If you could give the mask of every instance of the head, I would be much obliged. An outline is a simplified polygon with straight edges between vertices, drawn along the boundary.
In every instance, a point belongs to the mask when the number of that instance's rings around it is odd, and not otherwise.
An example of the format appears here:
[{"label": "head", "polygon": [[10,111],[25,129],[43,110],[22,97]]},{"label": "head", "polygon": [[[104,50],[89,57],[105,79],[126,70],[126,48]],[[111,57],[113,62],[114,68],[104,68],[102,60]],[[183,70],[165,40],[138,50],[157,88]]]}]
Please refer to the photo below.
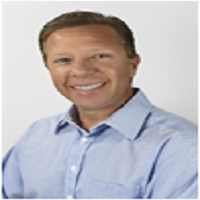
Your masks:
[{"label": "head", "polygon": [[44,61],[46,64],[46,60],[45,47],[46,41],[50,34],[60,29],[74,27],[84,25],[106,25],[111,27],[118,33],[122,40],[125,49],[129,58],[132,58],[137,55],[136,53],[135,44],[135,40],[132,33],[131,29],[127,26],[125,22],[118,18],[114,16],[106,16],[100,13],[93,12],[75,11],[76,12],[71,12],[63,14],[57,17],[50,21],[45,25],[43,27],[39,35],[39,47],[41,51]]},{"label": "head", "polygon": [[139,57],[135,49],[135,42],[131,31],[125,23],[117,17],[109,16],[105,16],[99,13],[87,12],[81,12],[78,11],[64,14],[52,20],[45,25],[41,31],[39,37],[39,44],[45,64],[49,70],[55,86],[61,94],[76,104],[79,110],[94,110],[110,108],[114,109],[123,104],[132,93],[131,85],[131,81],[135,74],[138,65],[140,61]]}]

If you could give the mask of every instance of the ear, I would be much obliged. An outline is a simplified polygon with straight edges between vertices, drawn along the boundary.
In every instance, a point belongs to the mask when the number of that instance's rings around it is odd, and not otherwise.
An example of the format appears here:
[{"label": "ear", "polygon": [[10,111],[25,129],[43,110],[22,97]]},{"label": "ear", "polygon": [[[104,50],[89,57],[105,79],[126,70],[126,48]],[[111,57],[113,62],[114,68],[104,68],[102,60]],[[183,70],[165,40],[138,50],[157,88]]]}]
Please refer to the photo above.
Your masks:
[{"label": "ear", "polygon": [[135,76],[140,62],[141,62],[141,59],[139,55],[137,54],[132,58],[130,60],[130,76],[133,77]]}]

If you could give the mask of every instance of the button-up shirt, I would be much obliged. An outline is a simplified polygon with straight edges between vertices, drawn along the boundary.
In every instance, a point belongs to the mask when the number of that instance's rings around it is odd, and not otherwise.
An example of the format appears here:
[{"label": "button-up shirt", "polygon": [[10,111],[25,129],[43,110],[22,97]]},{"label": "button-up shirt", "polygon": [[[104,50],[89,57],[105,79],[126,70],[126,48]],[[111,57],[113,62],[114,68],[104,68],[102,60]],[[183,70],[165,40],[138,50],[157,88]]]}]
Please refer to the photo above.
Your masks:
[{"label": "button-up shirt", "polygon": [[87,131],[83,129],[75,123],[71,114],[74,107],[74,105],[66,112],[55,116],[42,119],[32,124],[6,155],[3,162],[3,197],[8,198],[115,198],[197,198],[197,126],[187,120],[152,105],[140,89],[124,106],[119,109],[104,121]]}]

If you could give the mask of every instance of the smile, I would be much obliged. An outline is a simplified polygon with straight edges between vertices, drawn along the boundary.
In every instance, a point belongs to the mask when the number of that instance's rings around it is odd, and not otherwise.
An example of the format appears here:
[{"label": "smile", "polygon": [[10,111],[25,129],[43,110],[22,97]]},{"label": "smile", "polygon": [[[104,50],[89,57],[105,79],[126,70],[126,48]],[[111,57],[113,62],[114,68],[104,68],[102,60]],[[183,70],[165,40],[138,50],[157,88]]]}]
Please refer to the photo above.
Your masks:
[{"label": "smile", "polygon": [[75,89],[83,91],[89,91],[100,87],[104,85],[106,83],[95,83],[97,84],[93,84],[84,86],[74,86]]}]

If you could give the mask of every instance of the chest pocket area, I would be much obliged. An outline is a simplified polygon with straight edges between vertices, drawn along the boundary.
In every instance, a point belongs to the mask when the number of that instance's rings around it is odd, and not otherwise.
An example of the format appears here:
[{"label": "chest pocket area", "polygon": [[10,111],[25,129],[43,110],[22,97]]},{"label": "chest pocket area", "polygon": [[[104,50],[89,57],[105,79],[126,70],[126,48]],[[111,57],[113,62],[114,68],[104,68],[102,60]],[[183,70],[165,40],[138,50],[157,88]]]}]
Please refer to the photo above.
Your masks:
[{"label": "chest pocket area", "polygon": [[140,195],[140,191],[139,187],[127,187],[123,185],[114,183],[112,183],[100,180],[93,179],[91,180],[90,180],[87,186],[86,192],[85,194],[85,198],[95,198],[102,199],[106,198],[111,199],[119,199],[136,198],[141,198]]}]

